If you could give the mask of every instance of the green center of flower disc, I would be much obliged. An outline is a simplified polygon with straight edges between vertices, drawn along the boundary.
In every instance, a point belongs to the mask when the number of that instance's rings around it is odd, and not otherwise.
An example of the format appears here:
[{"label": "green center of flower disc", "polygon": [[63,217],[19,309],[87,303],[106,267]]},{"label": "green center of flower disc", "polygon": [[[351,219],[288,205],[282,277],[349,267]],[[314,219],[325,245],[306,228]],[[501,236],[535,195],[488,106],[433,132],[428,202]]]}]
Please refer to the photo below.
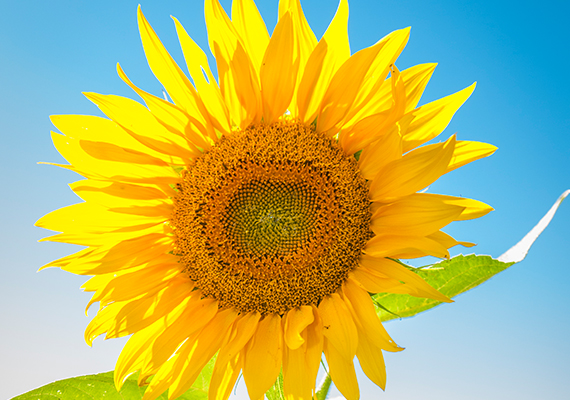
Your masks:
[{"label": "green center of flower disc", "polygon": [[234,238],[238,247],[245,253],[257,256],[270,255],[276,256],[286,254],[294,250],[309,240],[315,221],[316,197],[310,188],[302,185],[274,180],[253,180],[237,190],[230,201],[226,213],[225,226],[229,236]]}]

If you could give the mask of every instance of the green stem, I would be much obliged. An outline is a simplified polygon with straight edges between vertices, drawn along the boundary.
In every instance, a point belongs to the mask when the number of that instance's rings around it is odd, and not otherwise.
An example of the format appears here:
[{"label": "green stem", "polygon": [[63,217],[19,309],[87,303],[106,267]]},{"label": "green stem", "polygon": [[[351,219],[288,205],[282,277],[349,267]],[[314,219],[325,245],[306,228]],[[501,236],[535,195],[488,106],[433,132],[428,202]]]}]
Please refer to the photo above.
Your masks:
[{"label": "green stem", "polygon": [[326,400],[332,381],[332,380],[329,374],[327,374],[325,379],[320,388],[317,392],[316,395],[316,399],[319,400]]}]

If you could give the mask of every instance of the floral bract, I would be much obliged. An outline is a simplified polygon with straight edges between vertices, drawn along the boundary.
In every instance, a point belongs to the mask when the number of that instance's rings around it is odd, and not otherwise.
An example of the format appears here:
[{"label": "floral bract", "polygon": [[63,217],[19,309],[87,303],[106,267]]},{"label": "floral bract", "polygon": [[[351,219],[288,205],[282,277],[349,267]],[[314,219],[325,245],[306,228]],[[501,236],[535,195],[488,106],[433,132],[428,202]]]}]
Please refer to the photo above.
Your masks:
[{"label": "floral bract", "polygon": [[261,399],[282,371],[286,399],[311,399],[323,352],[334,383],[348,400],[360,398],[353,362],[356,355],[366,376],[384,389],[386,378],[382,351],[401,351],[381,325],[369,293],[388,292],[451,301],[393,259],[427,256],[449,257],[448,248],[461,243],[441,231],[449,222],[480,217],[492,209],[476,200],[419,192],[447,172],[494,152],[495,146],[450,138],[442,143],[424,144],[439,135],[474,89],[474,85],[442,99],[416,107],[436,65],[424,63],[400,72],[394,63],[408,41],[409,28],[393,32],[370,47],[351,54],[347,35],[348,3],[342,0],[326,33],[318,42],[306,20],[298,0],[280,0],[278,22],[271,37],[252,0],[233,0],[231,21],[217,0],[205,0],[205,12],[211,50],[217,61],[218,80],[212,74],[205,54],[174,19],[190,77],[172,59],[139,9],[138,15],[141,38],[150,67],[173,102],[156,97],[135,86],[118,66],[119,75],[147,104],[116,96],[85,93],[109,118],[71,115],[56,116],[51,119],[62,134],[53,133],[53,143],[71,165],[61,165],[87,178],[70,186],[84,202],[54,211],[38,221],[37,225],[60,233],[45,239],[87,246],[82,251],[47,264],[77,274],[93,276],[82,288],[95,293],[89,305],[99,301],[99,310],[84,334],[89,345],[99,334],[111,338],[132,335],[117,361],[115,380],[118,388],[129,374],[140,371],[139,384],[149,384],[143,399],[154,399],[169,389],[169,399],[181,395],[191,386],[206,363],[217,354],[208,398],[227,399],[241,371],[251,399]]}]

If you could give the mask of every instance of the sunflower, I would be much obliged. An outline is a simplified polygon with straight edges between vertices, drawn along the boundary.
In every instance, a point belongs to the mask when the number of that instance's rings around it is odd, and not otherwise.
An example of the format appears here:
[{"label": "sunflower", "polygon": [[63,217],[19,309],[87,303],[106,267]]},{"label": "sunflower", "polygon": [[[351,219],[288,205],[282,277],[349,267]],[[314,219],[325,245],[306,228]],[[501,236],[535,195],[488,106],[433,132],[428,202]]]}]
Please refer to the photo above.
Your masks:
[{"label": "sunflower", "polygon": [[52,133],[53,143],[70,165],[59,165],[86,177],[70,186],[84,202],[54,211],[39,220],[37,226],[61,232],[43,240],[86,246],[83,250],[45,265],[91,277],[82,288],[95,293],[89,304],[99,302],[99,311],[86,329],[85,338],[89,346],[98,335],[113,338],[131,335],[117,362],[114,381],[119,389],[128,375],[140,370],[139,385],[148,385],[143,399],[153,400],[167,390],[173,399],[189,389],[207,362],[217,355],[209,388],[209,399],[225,399],[242,373],[251,399],[261,399],[282,371],[286,399],[312,399],[323,352],[334,384],[347,399],[360,398],[354,366],[355,355],[367,377],[384,389],[386,377],[382,351],[401,351],[379,321],[369,293],[388,292],[451,301],[396,260],[426,256],[449,257],[448,249],[460,243],[440,230],[450,222],[480,217],[492,209],[476,200],[420,192],[443,174],[494,152],[494,145],[456,139],[455,135],[444,142],[424,145],[444,130],[457,110],[473,92],[474,85],[442,99],[416,107],[436,64],[421,64],[400,72],[394,63],[408,41],[409,28],[393,32],[371,46],[351,55],[347,33],[348,3],[343,0],[324,36],[318,41],[304,17],[299,0],[280,0],[278,23],[270,36],[253,0],[233,0],[230,20],[217,0],[204,1],[210,48],[217,62],[218,80],[213,76],[206,55],[174,18],[190,77],[185,74],[168,53],[138,7],[140,36],[150,67],[172,101],[149,94],[133,84],[118,65],[119,76],[142,98],[146,106],[124,97],[86,93],[108,118],[72,115],[54,116],[51,120],[62,134]]}]

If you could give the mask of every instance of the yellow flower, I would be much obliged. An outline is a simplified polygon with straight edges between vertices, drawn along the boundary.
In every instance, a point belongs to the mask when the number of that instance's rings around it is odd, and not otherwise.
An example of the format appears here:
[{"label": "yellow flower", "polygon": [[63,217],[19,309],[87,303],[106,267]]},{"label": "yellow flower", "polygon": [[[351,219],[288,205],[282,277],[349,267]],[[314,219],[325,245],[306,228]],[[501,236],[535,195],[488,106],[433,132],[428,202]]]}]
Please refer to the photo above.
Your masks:
[{"label": "yellow flower", "polygon": [[347,33],[348,3],[342,0],[326,34],[318,41],[305,19],[298,0],[280,0],[278,22],[271,37],[252,0],[233,0],[231,21],[216,0],[205,0],[205,11],[210,47],[217,61],[218,80],[212,75],[206,56],[174,18],[190,77],[174,62],[140,11],[138,15],[141,38],[150,67],[173,102],[152,95],[135,86],[118,66],[119,76],[146,102],[146,107],[125,97],[85,93],[110,119],[74,115],[54,116],[52,122],[63,134],[53,133],[53,143],[71,165],[61,165],[87,178],[70,186],[84,202],[54,211],[37,221],[38,226],[61,232],[45,240],[85,245],[85,249],[46,265],[92,277],[83,287],[101,307],[84,334],[89,345],[101,333],[111,338],[132,335],[117,361],[115,379],[118,389],[129,374],[140,370],[139,384],[149,384],[143,399],[155,399],[168,388],[170,399],[179,396],[191,386],[206,363],[217,354],[208,398],[227,399],[241,371],[251,399],[261,399],[282,370],[286,399],[311,399],[323,351],[334,383],[347,400],[360,398],[353,362],[356,355],[366,376],[384,389],[386,379],[382,351],[401,351],[381,325],[368,293],[389,292],[450,301],[392,258],[449,257],[448,248],[461,243],[439,230],[452,221],[480,217],[492,208],[475,200],[418,192],[447,172],[494,152],[495,146],[450,138],[442,143],[423,145],[440,134],[474,89],[474,85],[442,99],[415,108],[436,64],[422,64],[399,72],[394,63],[408,41],[409,29],[395,31],[371,46],[351,55]]}]

